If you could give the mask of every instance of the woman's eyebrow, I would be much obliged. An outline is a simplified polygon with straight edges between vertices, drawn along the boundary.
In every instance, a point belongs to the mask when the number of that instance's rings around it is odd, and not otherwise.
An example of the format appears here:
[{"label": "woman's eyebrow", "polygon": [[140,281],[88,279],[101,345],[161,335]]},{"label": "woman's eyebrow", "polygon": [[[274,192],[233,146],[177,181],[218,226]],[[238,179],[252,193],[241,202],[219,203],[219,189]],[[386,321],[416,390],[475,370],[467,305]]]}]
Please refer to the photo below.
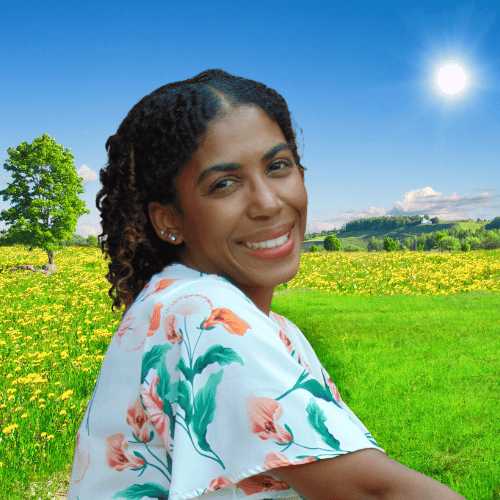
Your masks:
[{"label": "woman's eyebrow", "polygon": [[[237,170],[242,168],[242,164],[238,163],[224,163],[220,164],[216,164],[211,166],[206,169],[201,173],[197,182],[199,184],[210,175],[216,172],[225,172]],[[274,157],[277,153],[283,150],[287,150],[291,151],[290,145],[286,143],[279,143],[268,151],[262,158],[262,162],[267,161]]]}]

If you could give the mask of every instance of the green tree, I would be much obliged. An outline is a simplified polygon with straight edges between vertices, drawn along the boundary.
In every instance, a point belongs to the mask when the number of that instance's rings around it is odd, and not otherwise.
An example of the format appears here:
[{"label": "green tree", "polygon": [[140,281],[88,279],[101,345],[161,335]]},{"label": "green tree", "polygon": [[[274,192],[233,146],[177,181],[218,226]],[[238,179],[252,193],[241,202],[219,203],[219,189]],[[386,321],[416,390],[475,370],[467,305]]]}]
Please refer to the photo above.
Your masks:
[{"label": "green tree", "polygon": [[318,252],[319,250],[318,246],[314,245],[312,245],[309,250],[309,252]]},{"label": "green tree", "polygon": [[0,191],[4,201],[11,200],[11,208],[0,212],[0,219],[10,226],[3,232],[11,244],[18,243],[28,245],[30,250],[36,247],[47,252],[49,264],[53,265],[53,255],[60,243],[68,238],[75,230],[78,218],[85,213],[91,213],[85,207],[85,202],[77,196],[83,192],[82,179],[78,176],[74,163],[74,156],[66,149],[46,134],[30,143],[24,142],[17,147],[8,149],[9,157],[4,164],[4,170],[11,172],[12,181],[4,190]]},{"label": "green tree", "polygon": [[435,218],[430,219],[432,224],[439,224],[440,221],[438,217],[433,217]]},{"label": "green tree", "polygon": [[378,251],[382,250],[382,241],[374,236],[371,236],[369,240],[367,247],[368,251]]},{"label": "green tree", "polygon": [[[496,229],[500,229],[500,217],[495,217],[493,220],[483,227],[487,230]],[[479,219],[478,220],[479,222]]]},{"label": "green tree", "polygon": [[484,249],[496,249],[500,248],[500,235],[496,233],[492,230],[486,232],[485,236],[482,238],[481,243],[481,247]]},{"label": "green tree", "polygon": [[389,252],[397,250],[398,246],[398,243],[396,242],[391,238],[390,237],[386,237],[383,241],[383,247],[385,251]]},{"label": "green tree", "polygon": [[435,232],[433,235],[434,238],[434,242],[437,248],[442,249],[441,245],[441,241],[448,235],[444,232]]},{"label": "green tree", "polygon": [[450,251],[460,249],[461,247],[459,239],[453,236],[446,236],[439,241],[439,244],[441,249]]},{"label": "green tree", "polygon": [[98,245],[98,241],[97,237],[93,235],[89,235],[86,240],[87,245],[94,247],[97,247]]},{"label": "green tree", "polygon": [[337,237],[333,235],[330,235],[325,238],[324,242],[324,246],[325,250],[332,251],[339,251],[341,250],[341,246],[340,242]]}]

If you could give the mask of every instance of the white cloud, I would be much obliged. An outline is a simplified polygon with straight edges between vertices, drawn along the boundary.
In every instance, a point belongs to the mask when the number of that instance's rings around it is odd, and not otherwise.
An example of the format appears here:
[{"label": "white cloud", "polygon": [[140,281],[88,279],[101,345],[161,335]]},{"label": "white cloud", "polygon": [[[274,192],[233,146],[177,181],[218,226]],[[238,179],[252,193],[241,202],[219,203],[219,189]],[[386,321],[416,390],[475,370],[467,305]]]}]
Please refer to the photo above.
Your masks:
[{"label": "white cloud", "polygon": [[480,208],[494,207],[493,203],[496,197],[490,190],[485,190],[473,195],[464,195],[460,196],[456,192],[450,195],[445,195],[435,191],[430,187],[409,191],[401,201],[396,202],[394,206],[388,211],[388,215],[414,215],[428,213],[429,215],[436,216],[442,220],[456,220],[472,218],[472,216]]},{"label": "white cloud", "polygon": [[86,217],[86,221],[79,221],[75,233],[80,235],[86,237],[90,235],[97,236],[102,232],[101,227],[99,222],[92,217]]},{"label": "white cloud", "polygon": [[361,218],[402,215],[423,215],[427,213],[432,217],[436,216],[441,220],[462,220],[471,219],[475,220],[479,217],[485,219],[491,219],[500,214],[500,205],[498,201],[499,195],[493,194],[494,189],[484,188],[476,188],[477,193],[470,195],[459,195],[455,193],[448,195],[434,191],[430,186],[405,193],[403,199],[396,202],[393,206],[388,208],[371,206],[360,210],[353,209],[330,216],[320,221],[311,221],[307,223],[307,232],[316,232],[340,227],[350,221]]},{"label": "white cloud", "polygon": [[86,165],[84,163],[77,171],[78,176],[82,178],[83,180],[82,182],[83,186],[84,186],[96,180],[97,180],[98,176],[96,172]]}]

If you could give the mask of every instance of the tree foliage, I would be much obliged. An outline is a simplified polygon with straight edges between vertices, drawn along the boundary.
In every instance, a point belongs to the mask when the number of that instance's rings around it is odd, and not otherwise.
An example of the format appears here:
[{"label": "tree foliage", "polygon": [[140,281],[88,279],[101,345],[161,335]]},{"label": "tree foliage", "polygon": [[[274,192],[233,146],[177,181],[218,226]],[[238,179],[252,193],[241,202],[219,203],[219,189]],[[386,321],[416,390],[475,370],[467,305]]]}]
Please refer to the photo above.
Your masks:
[{"label": "tree foliage", "polygon": [[381,229],[388,230],[406,226],[414,226],[420,224],[422,220],[422,216],[418,215],[413,216],[400,216],[386,217],[362,218],[346,223],[345,227],[345,231],[370,230],[376,230]]},{"label": "tree foliage", "polygon": [[500,229],[500,217],[495,217],[492,221],[485,225],[484,228],[487,230],[496,229]]},{"label": "tree foliage", "polygon": [[340,242],[336,236],[334,235],[330,235],[325,238],[324,242],[324,246],[325,250],[332,251],[339,251],[341,250],[341,246]]},{"label": "tree foliage", "polygon": [[386,237],[383,241],[383,247],[386,252],[396,251],[398,248],[398,243],[391,238],[390,237]]},{"label": "tree foliage", "polygon": [[0,219],[10,227],[2,232],[5,240],[12,244],[21,243],[29,246],[30,250],[36,247],[48,252],[49,263],[53,264],[53,253],[57,250],[59,243],[69,237],[75,230],[79,216],[89,212],[85,207],[85,202],[77,196],[83,192],[82,179],[78,176],[74,163],[74,156],[66,149],[47,134],[43,134],[30,144],[23,142],[15,149],[11,147],[7,150],[10,156],[4,164],[4,169],[11,173],[12,179],[6,189],[0,191],[4,201],[11,200],[11,207],[0,212]]}]

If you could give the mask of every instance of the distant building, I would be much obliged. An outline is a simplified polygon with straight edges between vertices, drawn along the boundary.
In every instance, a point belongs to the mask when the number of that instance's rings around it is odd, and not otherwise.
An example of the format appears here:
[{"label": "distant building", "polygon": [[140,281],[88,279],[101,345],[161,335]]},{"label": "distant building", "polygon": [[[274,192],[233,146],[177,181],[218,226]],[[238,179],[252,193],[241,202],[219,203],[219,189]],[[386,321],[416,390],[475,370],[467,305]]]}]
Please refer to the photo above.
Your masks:
[{"label": "distant building", "polygon": [[422,224],[432,224],[431,220],[428,220],[424,218],[422,218],[421,223]]}]

